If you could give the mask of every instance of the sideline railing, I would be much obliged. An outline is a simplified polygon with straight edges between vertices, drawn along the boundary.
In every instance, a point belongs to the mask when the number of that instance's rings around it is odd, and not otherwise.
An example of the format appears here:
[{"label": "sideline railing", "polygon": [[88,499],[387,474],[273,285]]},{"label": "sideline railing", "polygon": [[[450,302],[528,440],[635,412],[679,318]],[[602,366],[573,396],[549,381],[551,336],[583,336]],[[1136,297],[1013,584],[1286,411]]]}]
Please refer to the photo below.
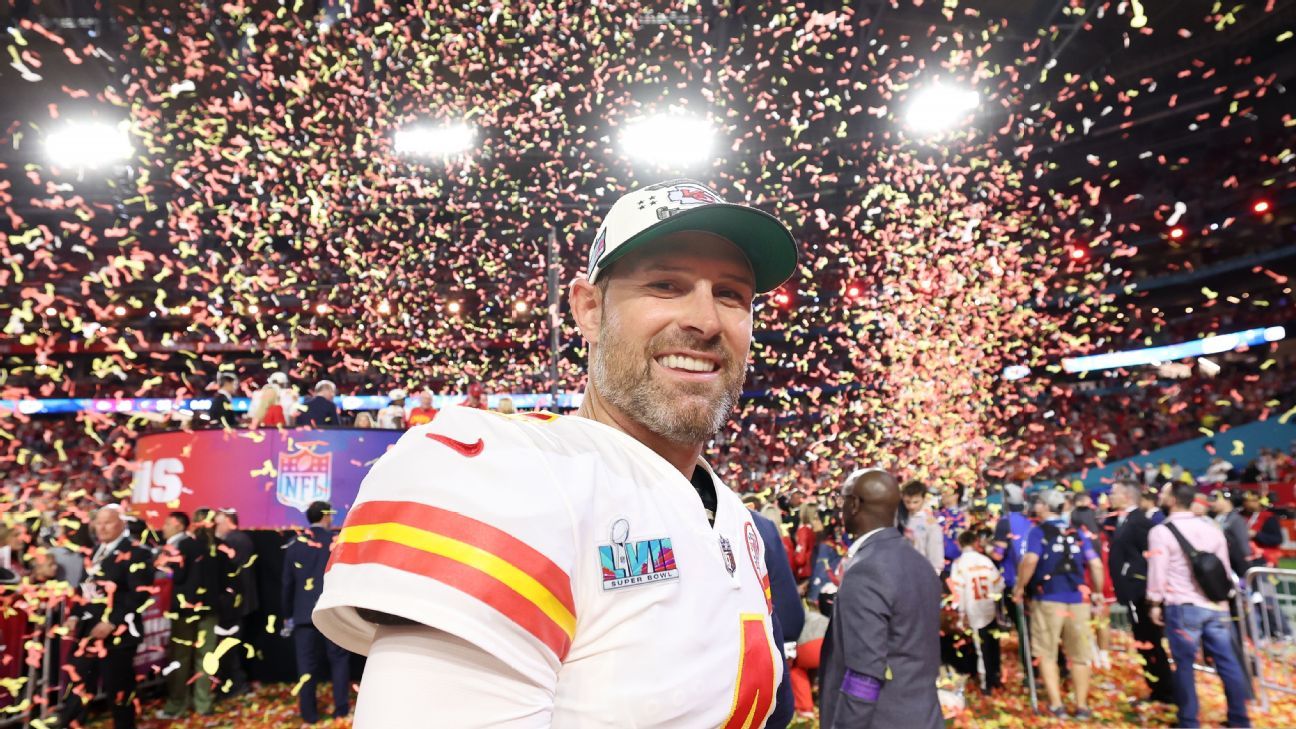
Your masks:
[{"label": "sideline railing", "polygon": [[1258,567],[1248,570],[1245,580],[1246,594],[1240,598],[1244,603],[1240,611],[1248,618],[1243,621],[1244,643],[1250,650],[1249,663],[1254,663],[1255,687],[1262,707],[1268,708],[1270,691],[1296,695],[1296,632],[1292,631],[1296,623],[1296,570]]},{"label": "sideline railing", "polygon": [[[35,721],[46,722],[58,714],[68,677],[61,668],[72,660],[73,640],[63,634],[64,618],[73,593],[64,583],[53,583],[64,585],[58,588],[25,586],[20,600],[4,600],[5,595],[0,594],[0,728],[32,726]],[[135,658],[138,691],[160,683],[166,645],[170,638],[170,625],[164,611],[170,600],[170,578],[159,578],[154,584],[153,602],[143,613],[144,636]]]}]

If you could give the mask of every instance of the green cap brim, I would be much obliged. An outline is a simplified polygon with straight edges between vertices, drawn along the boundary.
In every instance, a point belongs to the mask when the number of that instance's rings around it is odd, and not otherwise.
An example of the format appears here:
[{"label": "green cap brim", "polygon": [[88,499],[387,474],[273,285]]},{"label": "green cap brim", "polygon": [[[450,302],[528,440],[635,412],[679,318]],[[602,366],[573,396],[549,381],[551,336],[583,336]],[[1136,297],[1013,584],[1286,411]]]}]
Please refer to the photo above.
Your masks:
[{"label": "green cap brim", "polygon": [[604,257],[598,266],[602,271],[619,259],[656,239],[678,232],[695,230],[709,232],[729,240],[745,254],[752,268],[756,293],[764,293],[776,289],[793,275],[797,267],[798,249],[795,240],[788,229],[777,219],[765,212],[745,206],[724,203],[708,205],[685,211],[659,222],[640,232]]}]

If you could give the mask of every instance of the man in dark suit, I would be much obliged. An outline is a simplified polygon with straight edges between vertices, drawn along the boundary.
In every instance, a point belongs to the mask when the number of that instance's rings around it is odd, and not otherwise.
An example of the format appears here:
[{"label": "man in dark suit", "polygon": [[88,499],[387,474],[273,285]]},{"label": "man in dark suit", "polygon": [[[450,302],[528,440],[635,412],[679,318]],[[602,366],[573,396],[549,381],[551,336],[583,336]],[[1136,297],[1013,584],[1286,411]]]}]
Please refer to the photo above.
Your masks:
[{"label": "man in dark suit", "polygon": [[901,494],[896,478],[881,469],[867,469],[850,474],[841,490],[843,524],[854,537],[839,590],[835,600],[821,663],[821,726],[825,729],[866,729],[870,727],[912,727],[918,729],[940,729],[944,727],[936,686],[940,663],[940,582],[928,561],[894,528]]},{"label": "man in dark suit", "polygon": [[[204,668],[204,657],[214,653],[219,642],[218,625],[229,616],[222,590],[226,573],[230,572],[230,560],[226,551],[221,549],[213,531],[211,508],[200,508],[195,512],[190,533],[182,532],[168,535],[168,549],[173,550],[167,561],[172,572],[173,588],[168,614],[171,621],[171,634],[167,653],[174,667],[166,676],[166,702],[156,715],[158,719],[173,721],[183,717],[192,708],[200,716],[212,715],[216,681]],[[176,522],[189,523],[187,518]]]},{"label": "man in dark suit", "polygon": [[229,554],[230,570],[226,582],[232,592],[228,613],[227,624],[220,626],[227,631],[231,631],[242,643],[226,653],[222,660],[221,677],[229,680],[228,694],[232,696],[242,695],[250,691],[247,667],[252,627],[249,623],[249,618],[259,607],[256,572],[255,568],[256,556],[251,536],[239,529],[237,512],[233,510],[220,510],[214,516],[214,528],[216,537],[234,552]]},{"label": "man in dark suit", "polygon": [[335,426],[339,425],[338,411],[334,400],[337,391],[335,384],[328,380],[320,380],[315,386],[313,396],[307,400],[303,412],[298,416],[297,425],[303,427],[312,427]]},{"label": "man in dark suit", "polygon": [[238,378],[232,373],[221,373],[217,378],[217,391],[212,400],[212,404],[207,414],[207,418],[213,427],[238,428],[238,414],[233,410],[232,399],[238,389]]},{"label": "man in dark suit", "polygon": [[152,584],[151,553],[131,541],[123,513],[117,505],[100,508],[92,521],[98,543],[85,576],[80,585],[81,597],[71,610],[69,634],[75,641],[70,666],[67,694],[58,715],[58,727],[66,727],[81,720],[85,704],[93,698],[100,682],[110,701],[114,729],[132,729],[135,725],[134,705],[136,680],[133,660],[143,635],[142,608],[149,597]]},{"label": "man in dark suit", "polygon": [[772,521],[753,510],[751,516],[764,545],[765,562],[770,582],[771,598],[773,602],[772,625],[775,641],[782,651],[783,661],[783,679],[777,691],[774,709],[765,725],[766,729],[783,729],[790,724],[795,710],[787,658],[788,643],[795,647],[804,624],[805,616],[801,600],[779,529]]},{"label": "man in dark suit", "polygon": [[330,641],[313,625],[312,613],[321,593],[333,535],[329,528],[333,511],[330,504],[318,500],[307,507],[306,516],[311,528],[296,536],[288,543],[285,554],[282,601],[287,628],[293,637],[299,676],[305,677],[298,693],[301,716],[306,723],[315,723],[319,719],[315,691],[318,677],[322,674],[322,657],[326,657],[332,679],[335,719],[349,715],[349,653]]},{"label": "man in dark suit", "polygon": [[1174,704],[1173,684],[1167,657],[1163,645],[1163,629],[1149,620],[1146,600],[1148,535],[1154,524],[1139,504],[1141,490],[1136,484],[1121,482],[1113,485],[1110,496],[1110,503],[1114,514],[1108,517],[1104,530],[1110,535],[1109,568],[1116,599],[1128,607],[1136,645],[1145,662],[1144,675],[1151,691],[1149,701]]}]

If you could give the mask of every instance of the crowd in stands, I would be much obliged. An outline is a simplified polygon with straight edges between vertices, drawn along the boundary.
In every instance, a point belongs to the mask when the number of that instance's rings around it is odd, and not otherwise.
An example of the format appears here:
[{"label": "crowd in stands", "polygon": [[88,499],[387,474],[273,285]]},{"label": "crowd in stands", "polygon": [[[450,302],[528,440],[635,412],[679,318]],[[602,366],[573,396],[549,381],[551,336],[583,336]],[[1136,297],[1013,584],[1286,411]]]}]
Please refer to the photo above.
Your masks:
[{"label": "crowd in stands", "polygon": [[[1009,428],[1020,434],[1027,447],[1018,453],[1023,462],[1040,464],[1032,475],[1055,477],[1126,458],[1191,439],[1217,434],[1230,427],[1271,415],[1276,417],[1292,404],[1296,386],[1287,367],[1273,367],[1263,370],[1230,372],[1213,377],[1198,373],[1182,381],[1153,378],[1143,382],[1122,383],[1108,391],[1103,389],[1053,388],[1048,399],[1036,407],[1035,412],[1021,417]],[[1040,417],[1050,422],[1050,427],[1038,427]]]}]

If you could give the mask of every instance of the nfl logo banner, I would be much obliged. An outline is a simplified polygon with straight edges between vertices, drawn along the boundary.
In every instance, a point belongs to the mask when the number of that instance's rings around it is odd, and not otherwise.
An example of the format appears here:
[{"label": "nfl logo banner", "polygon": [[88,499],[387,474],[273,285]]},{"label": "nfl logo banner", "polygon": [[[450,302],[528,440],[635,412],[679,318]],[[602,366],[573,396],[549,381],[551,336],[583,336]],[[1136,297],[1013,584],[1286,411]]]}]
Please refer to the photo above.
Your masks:
[{"label": "nfl logo banner", "polygon": [[305,511],[313,501],[329,501],[331,493],[332,453],[320,453],[315,450],[323,443],[297,443],[292,452],[280,452],[278,456],[277,499],[281,504]]}]

